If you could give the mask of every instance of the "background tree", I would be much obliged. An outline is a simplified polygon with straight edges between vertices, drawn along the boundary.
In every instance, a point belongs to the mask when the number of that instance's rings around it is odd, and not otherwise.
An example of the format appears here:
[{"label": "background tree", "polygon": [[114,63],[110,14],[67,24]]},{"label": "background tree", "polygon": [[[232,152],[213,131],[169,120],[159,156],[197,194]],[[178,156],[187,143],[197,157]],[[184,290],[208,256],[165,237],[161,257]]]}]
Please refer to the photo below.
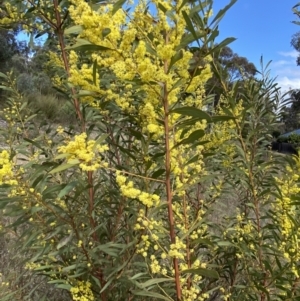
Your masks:
[{"label": "background tree", "polygon": [[284,125],[284,132],[289,132],[300,128],[300,90],[296,89],[298,90],[291,90],[289,93],[290,97],[290,101],[288,105],[286,105],[281,115],[281,120]]},{"label": "background tree", "polygon": [[208,93],[213,93],[215,96],[215,107],[219,102],[220,98],[223,93],[225,88],[223,83],[226,83],[228,89],[232,88],[234,83],[238,81],[241,82],[252,78],[257,74],[257,69],[254,64],[245,57],[240,56],[236,53],[230,48],[230,47],[226,46],[222,48],[221,47],[219,52],[216,52],[212,63],[214,74],[212,78],[208,81],[207,88]]}]

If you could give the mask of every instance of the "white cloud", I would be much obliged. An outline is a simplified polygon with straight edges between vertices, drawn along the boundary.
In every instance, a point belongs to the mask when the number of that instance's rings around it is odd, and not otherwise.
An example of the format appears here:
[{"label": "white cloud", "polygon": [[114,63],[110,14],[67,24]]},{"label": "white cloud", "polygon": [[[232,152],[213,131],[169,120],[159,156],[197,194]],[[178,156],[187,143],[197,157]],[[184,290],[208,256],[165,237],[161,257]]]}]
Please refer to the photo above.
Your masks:
[{"label": "white cloud", "polygon": [[276,61],[272,63],[272,66],[275,67],[290,65],[292,64],[295,65],[294,62],[289,61],[291,60],[278,60],[280,61]]},{"label": "white cloud", "polygon": [[299,54],[296,50],[291,50],[293,51],[289,51],[285,52],[283,51],[278,52],[281,56],[288,57],[297,58]]},{"label": "white cloud", "polygon": [[298,78],[292,78],[285,76],[282,77],[278,76],[277,80],[276,80],[278,84],[281,88],[282,92],[286,92],[291,89],[300,89],[300,77]]},{"label": "white cloud", "polygon": [[291,89],[300,89],[300,66],[296,66],[296,59],[300,53],[294,50],[292,51],[281,51],[277,53],[284,58],[274,62],[270,66],[274,75],[277,76],[276,81],[281,88],[281,92],[286,92]]}]

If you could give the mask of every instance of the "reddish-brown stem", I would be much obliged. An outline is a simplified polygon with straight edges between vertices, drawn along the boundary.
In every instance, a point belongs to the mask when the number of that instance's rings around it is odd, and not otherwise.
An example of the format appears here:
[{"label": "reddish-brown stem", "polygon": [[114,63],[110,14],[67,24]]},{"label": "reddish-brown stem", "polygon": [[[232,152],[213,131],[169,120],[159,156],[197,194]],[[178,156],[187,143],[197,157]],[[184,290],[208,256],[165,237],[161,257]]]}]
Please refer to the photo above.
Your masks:
[{"label": "reddish-brown stem", "polygon": [[[89,213],[90,223],[93,229],[95,229],[97,225],[93,217],[94,207],[94,196],[93,179],[93,173],[92,171],[88,171],[87,174],[88,178],[89,190]],[[93,237],[96,242],[98,240],[96,234],[96,232],[93,232]]]},{"label": "reddish-brown stem", "polygon": [[[68,59],[66,50],[65,49],[64,34],[62,26],[63,23],[58,8],[58,0],[53,0],[54,7],[55,11],[57,25],[56,23],[56,32],[58,39],[61,51],[61,54],[65,69],[68,77],[70,77],[70,71]],[[71,88],[71,93],[73,96],[73,101],[76,113],[81,123],[82,128],[82,132],[85,132],[85,122],[82,113],[80,109],[80,105],[79,101],[75,96],[76,93],[74,88]]]},{"label": "reddish-brown stem", "polygon": [[[51,21],[52,20],[48,18],[47,15],[46,15],[35,5],[34,1],[28,0],[28,1],[32,6],[33,8],[37,8],[40,14],[40,16],[39,17],[45,21],[51,28],[55,30],[57,28],[57,24],[55,24],[55,23]],[[28,25],[25,23],[24,23],[24,24]]]},{"label": "reddish-brown stem", "polygon": [[[170,141],[169,114],[168,89],[166,82],[164,85],[164,95],[163,99],[164,113],[165,147],[166,154],[165,157],[165,163],[166,175],[165,182],[167,199],[168,215],[169,225],[170,239],[172,244],[176,244],[176,239],[174,223],[174,218],[172,206],[172,199],[171,176],[171,152]],[[173,259],[173,265],[175,274],[175,278],[176,294],[177,300],[181,300],[181,294],[180,275],[178,259],[175,256]],[[164,64],[164,70],[166,74],[168,71],[168,64],[166,60]],[[168,44],[168,34],[166,34],[165,44]]]},{"label": "reddish-brown stem", "polygon": [[[187,235],[186,240],[186,258],[188,266],[188,269],[192,268],[191,267],[190,248],[190,242],[189,235]],[[186,195],[184,195],[183,198],[184,198],[183,202],[184,206],[184,216],[185,228],[187,232],[189,227],[188,222],[188,217],[187,206]],[[187,282],[187,288],[190,289],[191,287],[191,277],[188,277]]]},{"label": "reddish-brown stem", "polygon": [[[167,201],[168,209],[168,213],[169,227],[171,243],[174,244],[176,243],[176,240],[174,224],[174,219],[172,205],[172,200],[171,177],[171,159],[170,152],[169,135],[168,112],[168,102],[166,94],[165,97],[165,104],[164,102],[165,116],[164,124],[165,128],[165,142],[166,154],[165,158],[166,180],[165,184],[166,186]],[[180,276],[178,263],[178,259],[174,256],[173,262],[175,274],[175,280],[176,288],[177,300],[181,300],[181,295]]]},{"label": "reddish-brown stem", "polygon": [[[236,120],[236,125],[238,130],[240,143],[245,154],[245,157],[248,162],[250,162],[249,173],[250,190],[253,198],[254,210],[256,220],[257,230],[257,231],[259,238],[258,259],[261,270],[264,274],[264,279],[261,284],[264,288],[266,287],[267,279],[267,273],[264,266],[263,261],[262,246],[262,242],[263,238],[261,236],[261,226],[260,207],[259,200],[256,194],[255,188],[255,184],[253,172],[253,161],[253,154],[249,157],[247,153],[247,149],[243,138],[242,137],[242,131],[238,122]],[[264,301],[266,298],[266,294],[263,292],[261,292],[260,297],[260,301]],[[254,147],[253,152],[255,152],[255,148]]]}]

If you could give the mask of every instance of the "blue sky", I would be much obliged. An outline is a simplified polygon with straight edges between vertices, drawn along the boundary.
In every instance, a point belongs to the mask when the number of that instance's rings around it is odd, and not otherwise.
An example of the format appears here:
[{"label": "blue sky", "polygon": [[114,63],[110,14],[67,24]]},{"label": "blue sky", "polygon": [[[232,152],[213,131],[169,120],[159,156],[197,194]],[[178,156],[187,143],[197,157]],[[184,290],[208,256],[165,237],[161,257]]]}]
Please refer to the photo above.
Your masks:
[{"label": "blue sky", "polygon": [[[272,60],[270,67],[273,76],[277,76],[277,81],[284,92],[292,88],[300,88],[300,68],[296,64],[297,53],[290,44],[291,38],[293,34],[300,30],[300,26],[291,22],[294,21],[300,21],[292,11],[292,7],[297,4],[300,0],[238,0],[235,4],[227,13],[224,17],[219,26],[220,34],[220,38],[234,37],[238,40],[229,45],[233,50],[241,56],[245,56],[259,68],[260,66],[260,57],[263,55],[264,62],[266,63]],[[214,14],[221,8],[228,4],[230,0],[215,0],[214,9]]]}]

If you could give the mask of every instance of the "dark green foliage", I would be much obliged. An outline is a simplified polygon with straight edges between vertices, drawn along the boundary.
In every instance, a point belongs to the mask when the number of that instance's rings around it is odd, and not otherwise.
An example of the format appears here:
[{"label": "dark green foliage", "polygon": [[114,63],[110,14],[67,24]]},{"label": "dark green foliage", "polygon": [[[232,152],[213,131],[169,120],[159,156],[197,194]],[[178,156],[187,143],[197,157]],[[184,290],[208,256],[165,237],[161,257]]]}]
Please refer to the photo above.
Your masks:
[{"label": "dark green foliage", "polygon": [[281,120],[284,125],[284,132],[289,132],[300,128],[300,90],[293,90],[289,92],[290,96],[290,102],[291,103],[286,106],[281,114]]}]

